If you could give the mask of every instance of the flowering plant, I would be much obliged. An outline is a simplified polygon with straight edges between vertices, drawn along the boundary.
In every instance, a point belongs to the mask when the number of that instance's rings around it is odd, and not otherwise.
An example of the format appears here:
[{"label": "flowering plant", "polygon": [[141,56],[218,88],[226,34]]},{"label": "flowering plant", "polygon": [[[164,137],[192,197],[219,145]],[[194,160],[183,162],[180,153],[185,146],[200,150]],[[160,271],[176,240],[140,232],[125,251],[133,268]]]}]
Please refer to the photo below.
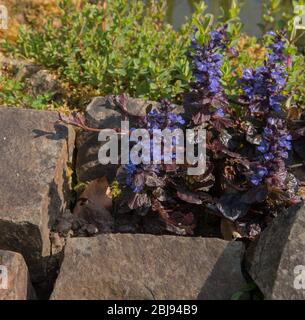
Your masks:
[{"label": "flowering plant", "polygon": [[236,57],[237,53],[232,50],[226,24],[209,33],[208,41],[200,45],[194,35],[192,40],[189,56],[193,66],[194,81],[191,85],[191,90],[185,94],[184,106],[185,110],[184,118],[173,113],[168,102],[163,102],[159,111],[150,111],[143,124],[148,128],[160,129],[180,127],[198,129],[205,128],[207,132],[206,146],[207,150],[207,171],[201,176],[186,176],[186,166],[174,164],[169,168],[164,165],[128,165],[123,168],[118,178],[123,189],[122,198],[126,197],[127,202],[121,201],[121,205],[142,215],[151,210],[158,213],[165,224],[168,231],[180,234],[193,234],[200,213],[212,213],[231,222],[242,237],[255,238],[281,207],[291,205],[300,201],[298,194],[299,183],[287,164],[294,158],[293,147],[293,137],[296,131],[289,128],[285,103],[288,97],[283,93],[289,77],[288,71],[291,66],[291,58],[287,53],[287,41],[284,33],[269,32],[266,37],[268,42],[265,58],[261,65],[254,68],[245,68],[235,85],[241,89],[233,102],[222,84],[224,58],[227,54]]},{"label": "flowering plant", "polygon": [[[202,229],[206,227],[202,222],[206,216],[214,215],[223,221],[227,221],[241,237],[254,238],[264,229],[279,210],[301,201],[302,180],[295,174],[295,168],[301,168],[305,159],[305,134],[302,105],[304,98],[300,92],[300,86],[295,82],[304,59],[291,39],[287,39],[285,31],[268,32],[264,38],[265,47],[256,43],[259,52],[252,61],[243,51],[245,44],[241,47],[237,39],[240,31],[238,18],[233,18],[223,23],[218,23],[215,29],[211,30],[211,21],[205,17],[203,22],[197,21],[195,33],[191,40],[188,56],[189,63],[192,67],[193,79],[184,95],[183,104],[185,112],[179,113],[176,107],[167,100],[162,100],[158,107],[148,111],[146,117],[138,119],[140,127],[148,130],[150,137],[150,144],[153,145],[152,132],[156,130],[192,129],[198,133],[201,129],[206,129],[206,169],[204,173],[196,176],[187,174],[189,164],[181,164],[177,161],[178,141],[174,141],[172,163],[168,164],[164,155],[157,164],[131,164],[123,165],[119,168],[115,185],[121,191],[116,193],[116,216],[158,217],[164,231],[181,235],[201,234]],[[126,97],[122,96],[118,101],[124,114],[128,116],[124,107]],[[202,141],[195,135],[194,139],[195,147],[199,148]],[[85,124],[77,119],[78,125],[86,129]],[[248,43],[254,44],[253,40],[247,39]]]}]

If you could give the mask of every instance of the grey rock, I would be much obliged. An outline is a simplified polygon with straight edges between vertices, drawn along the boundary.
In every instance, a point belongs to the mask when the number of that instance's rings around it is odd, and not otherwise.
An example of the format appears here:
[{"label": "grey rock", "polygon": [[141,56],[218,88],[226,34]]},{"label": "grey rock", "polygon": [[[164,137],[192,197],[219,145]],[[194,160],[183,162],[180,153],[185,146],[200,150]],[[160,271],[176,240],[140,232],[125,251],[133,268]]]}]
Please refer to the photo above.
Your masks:
[{"label": "grey rock", "polygon": [[57,79],[53,76],[46,70],[39,70],[38,72],[34,73],[31,77],[27,79],[27,83],[28,83],[30,89],[30,93],[34,96],[36,96],[44,94],[49,94],[57,99],[62,95],[62,90],[60,85]]},{"label": "grey rock", "polygon": [[63,215],[59,217],[54,228],[56,232],[58,232],[61,236],[66,237],[69,233],[71,231],[74,219],[74,217],[70,211],[71,210],[66,210]]},{"label": "grey rock", "polygon": [[13,108],[0,108],[0,210],[0,249],[16,251],[22,254],[28,266],[33,283],[38,283],[45,280],[49,267],[51,247],[49,235],[56,219],[65,209],[69,190],[66,167],[72,153],[73,130],[60,124],[56,124],[58,117],[55,112],[46,112]]},{"label": "grey rock", "polygon": [[23,81],[28,78],[29,78],[42,69],[42,66],[40,65],[35,64],[29,61],[18,59],[14,59],[3,56],[0,52],[0,66],[2,69],[6,69],[11,70],[12,74],[15,78],[16,80]]},{"label": "grey rock", "polygon": [[7,69],[11,71],[11,75],[17,80],[22,82],[26,84],[26,89],[27,93],[36,97],[40,95],[47,94],[51,96],[53,100],[59,101],[62,97],[64,95],[64,91],[56,77],[47,70],[43,69],[42,65],[38,65],[26,60],[8,58],[0,55],[0,68]]},{"label": "grey rock", "polygon": [[20,300],[35,299],[35,293],[30,282],[27,266],[21,254],[9,251],[0,250],[0,300]]},{"label": "grey rock", "polygon": [[21,62],[19,64],[13,67],[13,75],[15,75],[16,80],[21,81],[25,81],[25,80],[30,78],[33,76],[42,69],[42,67],[38,65],[34,64],[28,64]]},{"label": "grey rock", "polygon": [[61,253],[65,245],[65,238],[61,236],[60,235],[59,233],[55,232],[50,232],[51,251],[52,256],[53,255],[57,255],[55,254]]},{"label": "grey rock", "polygon": [[99,232],[98,228],[94,225],[90,224],[86,224],[82,227],[81,231],[83,231],[85,236],[91,236],[95,235]]},{"label": "grey rock", "polygon": [[245,283],[241,273],[240,263],[243,247],[241,242],[228,242],[220,239],[204,238],[188,238],[169,236],[135,235],[127,234],[105,234],[90,238],[76,238],[68,239],[65,251],[65,256],[51,299],[58,300],[81,299],[85,300],[98,299],[230,299],[232,295],[243,287]]},{"label": "grey rock", "polygon": [[[123,120],[120,109],[115,102],[115,97],[111,96],[107,96],[105,97],[97,97],[93,99],[86,109],[86,120],[89,126],[101,128],[113,128],[117,127],[120,128],[121,124],[121,120]],[[127,110],[131,115],[144,117],[147,113],[147,109],[151,107],[157,107],[158,103],[146,100],[144,100],[128,97]],[[133,125],[137,123],[137,119],[131,119]]]},{"label": "grey rock", "polygon": [[[282,213],[277,216],[272,223],[261,235],[257,242],[252,245],[247,249],[246,260],[246,266],[250,275],[256,283],[264,295],[267,300],[280,300],[287,299],[291,300],[300,299],[305,299],[305,244],[305,207],[297,205]],[[294,284],[299,279],[304,289],[295,289]],[[298,274],[294,272],[297,266],[303,266],[304,270],[301,269]]]}]

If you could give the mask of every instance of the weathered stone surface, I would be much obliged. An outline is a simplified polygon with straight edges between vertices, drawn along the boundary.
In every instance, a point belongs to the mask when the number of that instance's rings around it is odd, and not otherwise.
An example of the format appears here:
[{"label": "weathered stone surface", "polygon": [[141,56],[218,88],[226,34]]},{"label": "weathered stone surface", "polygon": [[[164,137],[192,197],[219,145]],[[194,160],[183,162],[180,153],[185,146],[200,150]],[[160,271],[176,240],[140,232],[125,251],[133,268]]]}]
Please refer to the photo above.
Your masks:
[{"label": "weathered stone surface", "polygon": [[21,300],[34,299],[35,295],[31,284],[29,279],[28,270],[25,262],[21,254],[9,251],[0,250],[0,300]]},{"label": "weathered stone surface", "polygon": [[52,75],[46,70],[40,70],[34,74],[29,78],[26,81],[30,88],[29,93],[30,93],[34,96],[42,95],[43,94],[47,94],[52,95],[54,99],[59,99],[62,95],[63,93],[61,88],[59,82],[54,75]]},{"label": "weathered stone surface", "polygon": [[33,63],[29,61],[17,59],[8,58],[4,56],[0,52],[0,68],[4,70],[9,70],[12,72],[12,76],[13,76],[18,80],[23,81],[28,78],[29,78],[42,69],[42,66]]},{"label": "weathered stone surface", "polygon": [[109,234],[90,238],[79,238],[69,239],[65,251],[65,257],[51,299],[55,300],[78,299],[203,299],[228,299],[245,284],[240,269],[240,261],[242,250],[242,242],[227,242],[219,239],[205,238],[188,238],[169,236],[162,236],[119,234]]},{"label": "weathered stone surface", "polygon": [[58,117],[56,113],[12,108],[0,108],[0,225],[0,249],[10,250],[20,252],[27,262],[33,282],[41,282],[46,276],[51,249],[49,236],[50,230],[55,220],[65,208],[66,193],[68,189],[66,173],[66,165],[72,154],[73,148],[71,143],[73,132],[65,126],[56,123]]},{"label": "weathered stone surface", "polygon": [[295,274],[294,271],[295,267],[300,265],[305,267],[305,207],[295,206],[279,215],[265,231],[261,235],[257,242],[250,247],[247,251],[246,259],[248,272],[259,287],[266,299],[278,300],[287,299],[305,299],[305,289],[294,289],[294,284],[296,280],[296,276],[299,275],[299,280],[304,287],[305,283],[304,270],[302,275],[302,269]]},{"label": "weathered stone surface", "polygon": [[[102,143],[98,141],[98,134],[93,132],[81,132],[77,138],[77,147],[78,151],[77,156],[76,169],[77,175],[79,180],[84,182],[93,180],[100,177],[107,176],[110,181],[116,176],[117,165],[101,165],[98,160],[98,152],[102,145]],[[120,128],[123,118],[120,109],[116,104],[113,96],[109,96],[105,97],[95,97],[87,107],[85,115],[86,123],[89,127],[98,128]],[[127,109],[128,113],[135,116],[145,116],[148,110],[156,107],[159,103],[128,97]],[[137,127],[138,117],[129,117],[130,127]],[[177,106],[176,111],[183,113],[183,106]]]}]

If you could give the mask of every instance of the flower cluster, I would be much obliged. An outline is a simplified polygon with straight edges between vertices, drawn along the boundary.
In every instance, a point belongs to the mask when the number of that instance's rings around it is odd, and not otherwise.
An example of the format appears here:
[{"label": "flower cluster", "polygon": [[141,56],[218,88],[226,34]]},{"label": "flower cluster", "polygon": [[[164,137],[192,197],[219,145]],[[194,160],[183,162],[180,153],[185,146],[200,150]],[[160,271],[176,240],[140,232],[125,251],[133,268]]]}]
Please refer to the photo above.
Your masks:
[{"label": "flower cluster", "polygon": [[[298,181],[288,170],[286,163],[295,148],[295,133],[288,130],[283,104],[286,98],[283,94],[287,79],[287,70],[288,60],[285,54],[285,41],[282,34],[272,32],[268,34],[269,40],[268,51],[264,63],[255,69],[245,68],[240,83],[244,93],[235,98],[237,90],[228,98],[225,91],[222,87],[222,66],[225,50],[231,50],[227,44],[226,26],[222,26],[210,33],[205,44],[199,44],[193,36],[190,56],[192,60],[195,82],[191,84],[191,91],[184,93],[184,108],[188,121],[176,111],[176,106],[165,100],[150,110],[145,117],[138,117],[138,125],[149,132],[146,138],[137,142],[137,146],[146,143],[150,143],[150,151],[140,154],[144,161],[138,165],[130,163],[120,167],[117,173],[117,180],[121,191],[117,199],[119,213],[129,213],[139,218],[156,218],[161,220],[163,230],[180,235],[191,235],[198,230],[196,226],[206,214],[212,213],[233,223],[240,235],[253,238],[266,226],[279,206],[287,206],[297,201]],[[183,148],[183,154],[187,153],[185,147],[174,141],[173,152],[170,156],[173,163],[168,165],[161,149],[161,159],[157,164],[151,164],[154,154],[153,144],[156,131],[182,129],[187,127],[195,130],[206,129],[205,145],[206,149],[206,171],[200,175],[187,175],[188,164],[177,164],[176,155],[178,148]],[[127,97],[120,97],[117,101],[123,114],[128,117],[133,116],[128,111]],[[69,120],[70,122],[86,130],[94,130],[87,127],[79,116]],[[195,135],[192,141],[197,148],[201,142]],[[298,130],[298,134],[304,140],[305,130]],[[232,54],[230,53],[225,63],[229,64]],[[229,101],[235,103],[229,109]],[[160,148],[166,148],[164,142]],[[145,157],[150,158],[148,163]],[[226,65],[223,70],[228,70]]]},{"label": "flower cluster", "polygon": [[206,45],[202,46],[198,45],[194,36],[192,40],[191,47],[194,51],[193,57],[194,63],[194,75],[196,79],[197,86],[205,90],[207,94],[215,95],[221,92],[222,88],[220,83],[221,77],[220,65],[221,66],[223,62],[223,56],[219,50],[226,48],[224,44],[226,39],[225,26],[215,31],[210,32],[210,41]]},{"label": "flower cluster", "polygon": [[259,67],[255,70],[247,69],[244,70],[242,80],[241,78],[242,87],[244,91],[246,100],[249,105],[249,110],[252,115],[257,113],[258,114],[264,115],[268,114],[272,111],[279,112],[281,111],[281,103],[286,99],[280,93],[283,89],[285,85],[286,81],[286,75],[283,71],[281,66],[271,66],[267,64],[263,66]]},{"label": "flower cluster", "polygon": [[271,63],[283,63],[287,61],[287,57],[285,54],[285,43],[284,39],[285,35],[284,33],[276,33],[272,31],[271,31],[266,34],[272,37],[272,41],[268,48],[271,51],[267,53],[267,60]]},{"label": "flower cluster", "polygon": [[276,34],[272,31],[268,35],[272,37],[272,42],[268,47],[269,51],[263,67],[259,67],[255,70],[248,69],[244,70],[243,77],[241,81],[247,102],[248,101],[250,114],[258,121],[263,124],[260,142],[256,148],[258,156],[255,160],[255,164],[250,177],[250,182],[255,186],[265,183],[271,187],[284,188],[288,173],[286,168],[285,161],[289,157],[289,153],[292,149],[292,138],[287,129],[286,123],[282,118],[282,105],[285,98],[281,93],[286,83],[287,75],[286,68],[285,43],[281,34]]},{"label": "flower cluster", "polygon": [[273,42],[268,47],[270,51],[267,55],[267,58],[263,66],[261,66],[254,70],[248,68],[244,70],[242,79],[240,80],[245,95],[244,98],[249,105],[249,110],[252,115],[258,114],[264,116],[268,115],[272,111],[277,112],[281,112],[281,105],[285,98],[281,93],[286,83],[287,76],[286,67],[284,63],[286,61],[284,53],[284,42],[280,36],[273,33],[269,33],[270,35],[274,35]]},{"label": "flower cluster", "polygon": [[285,159],[288,159],[289,153],[292,149],[292,136],[287,131],[285,121],[279,118],[273,118],[269,117],[267,121],[267,125],[264,129],[261,142],[257,149],[260,154],[259,159],[259,164],[255,170],[255,174],[251,178],[251,183],[254,185],[259,185],[266,177],[266,183],[271,186],[280,188],[284,187],[287,176],[287,172],[285,164]]},{"label": "flower cluster", "polygon": [[[193,73],[196,80],[193,86],[193,98],[197,107],[198,111],[193,118],[194,125],[199,125],[205,122],[206,116],[213,115],[217,117],[224,117],[225,113],[224,108],[226,104],[223,93],[223,89],[221,85],[221,78],[222,76],[221,67],[223,63],[223,52],[226,47],[227,36],[226,31],[226,25],[219,27],[216,31],[210,32],[210,39],[205,45],[199,45],[196,40],[195,36],[193,36],[191,47],[192,52],[191,56],[193,60]],[[197,104],[201,99],[201,103]]]},{"label": "flower cluster", "polygon": [[124,165],[123,169],[125,172],[125,181],[119,181],[120,183],[124,183],[124,184],[132,189],[132,191],[136,193],[141,191],[142,190],[142,186],[136,184],[136,180],[135,177],[138,172],[138,170],[137,166],[131,163],[130,164]]},{"label": "flower cluster", "polygon": [[175,108],[175,106],[171,104],[166,100],[162,100],[161,104],[159,109],[154,109],[148,113],[146,117],[145,118],[145,125],[152,133],[152,130],[157,129],[168,129],[172,130],[176,129],[180,126],[185,124],[185,121],[182,116],[177,114],[173,112]]},{"label": "flower cluster", "polygon": [[[142,154],[143,163],[136,165],[131,163],[123,166],[123,173],[119,177],[121,184],[125,185],[131,189],[135,193],[141,193],[145,185],[145,175],[152,175],[157,176],[161,174],[163,169],[161,165],[153,165],[149,164],[145,165],[144,163],[149,162],[153,159],[153,140],[152,135],[154,132],[154,130],[161,130],[168,129],[172,131],[179,128],[185,124],[185,121],[181,115],[173,112],[175,108],[168,100],[163,100],[157,108],[155,108],[148,113],[143,122],[142,127],[149,131],[151,135],[150,140],[150,152],[149,159],[145,159],[145,156]],[[175,162],[176,155],[174,147],[172,155],[172,161]],[[162,153],[160,161],[168,160],[170,159],[165,159]],[[174,143],[175,146],[175,140]]]}]

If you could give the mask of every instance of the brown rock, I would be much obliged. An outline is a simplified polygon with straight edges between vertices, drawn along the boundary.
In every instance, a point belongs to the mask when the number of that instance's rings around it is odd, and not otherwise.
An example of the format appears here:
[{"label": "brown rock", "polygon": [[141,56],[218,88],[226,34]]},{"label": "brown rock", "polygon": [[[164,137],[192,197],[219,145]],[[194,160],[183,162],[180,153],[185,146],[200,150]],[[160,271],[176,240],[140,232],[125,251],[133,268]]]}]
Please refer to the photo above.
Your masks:
[{"label": "brown rock", "polygon": [[46,277],[50,253],[50,243],[49,234],[55,220],[65,208],[68,188],[68,182],[66,174],[66,164],[71,158],[73,147],[69,142],[74,139],[68,137],[69,135],[73,136],[73,132],[65,126],[56,123],[58,118],[56,113],[12,108],[0,108],[0,209],[0,249],[11,250],[21,253],[28,265],[32,280],[36,283],[42,281]]},{"label": "brown rock", "polygon": [[25,300],[34,298],[34,293],[29,279],[27,266],[23,258],[20,254],[13,252],[0,250],[0,300]]},{"label": "brown rock", "polygon": [[79,238],[69,239],[65,251],[65,257],[51,299],[55,300],[80,299],[88,300],[95,299],[228,299],[245,284],[241,273],[240,260],[243,249],[241,242],[227,242],[219,239],[205,238],[188,238],[169,236],[136,235],[124,234],[106,234],[91,238]]},{"label": "brown rock", "polygon": [[[264,230],[257,242],[250,246],[246,255],[246,265],[249,273],[264,295],[265,299],[274,300],[286,300],[305,299],[305,252],[304,248],[305,242],[305,206],[295,206],[277,216],[267,230]],[[298,270],[294,269],[298,266],[302,267]],[[295,288],[296,283],[301,287]]]}]

